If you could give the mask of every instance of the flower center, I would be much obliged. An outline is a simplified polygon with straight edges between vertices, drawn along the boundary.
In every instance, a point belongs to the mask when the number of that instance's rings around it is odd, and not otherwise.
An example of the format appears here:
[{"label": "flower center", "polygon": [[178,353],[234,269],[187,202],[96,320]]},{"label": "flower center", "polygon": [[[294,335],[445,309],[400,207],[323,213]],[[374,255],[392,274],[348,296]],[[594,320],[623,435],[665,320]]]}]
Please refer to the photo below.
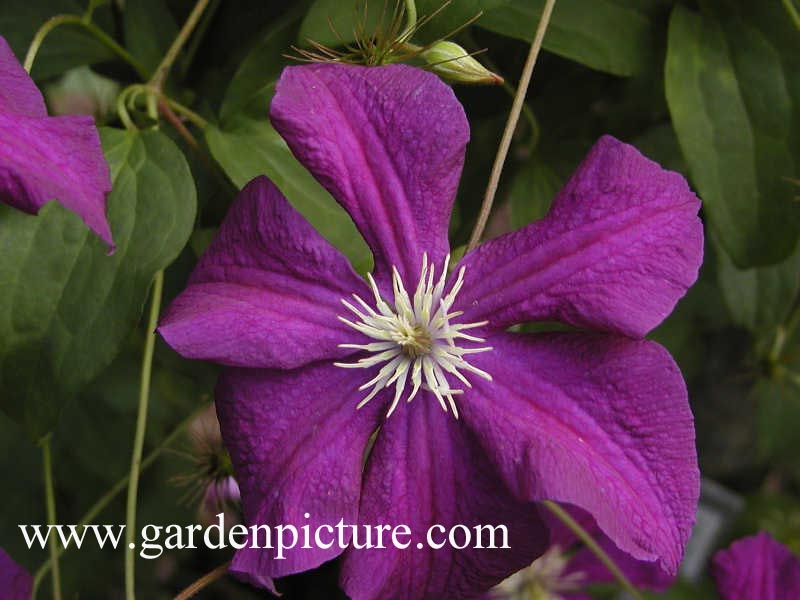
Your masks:
[{"label": "flower center", "polygon": [[469,364],[464,356],[491,350],[491,347],[462,347],[458,344],[467,341],[481,343],[486,340],[467,334],[465,330],[485,325],[488,321],[461,324],[452,322],[464,313],[450,310],[463,284],[465,267],[461,268],[454,283],[448,293],[444,294],[450,257],[446,257],[444,266],[438,281],[434,282],[435,268],[424,253],[421,274],[412,299],[407,291],[397,269],[393,267],[393,305],[383,299],[372,275],[367,276],[373,293],[374,307],[355,293],[353,297],[358,306],[345,299],[341,301],[358,319],[353,321],[340,316],[340,320],[373,340],[364,344],[340,344],[340,346],[364,351],[370,354],[353,363],[334,363],[343,368],[369,368],[382,365],[376,375],[358,389],[372,389],[356,408],[361,408],[383,389],[394,385],[395,395],[386,418],[394,412],[407,385],[412,387],[406,402],[411,402],[421,388],[433,393],[446,413],[450,409],[459,418],[454,396],[463,393],[463,389],[452,389],[445,374],[450,373],[467,387],[472,385],[461,371],[467,371],[491,381],[491,375]]}]

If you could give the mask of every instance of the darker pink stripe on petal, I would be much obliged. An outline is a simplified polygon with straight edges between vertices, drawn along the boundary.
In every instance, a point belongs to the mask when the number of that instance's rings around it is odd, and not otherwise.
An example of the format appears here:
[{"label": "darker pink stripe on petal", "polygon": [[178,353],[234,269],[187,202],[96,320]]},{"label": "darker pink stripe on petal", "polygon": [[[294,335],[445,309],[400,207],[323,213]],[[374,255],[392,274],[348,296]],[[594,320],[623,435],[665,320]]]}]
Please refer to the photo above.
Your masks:
[{"label": "darker pink stripe on petal", "polygon": [[[400,540],[410,542],[407,549],[397,549],[388,544],[386,549],[348,549],[344,556],[340,580],[344,590],[352,600],[452,600],[476,597],[540,555],[548,545],[547,532],[535,506],[513,499],[471,434],[451,413],[445,413],[431,393],[422,391],[410,405],[403,406],[383,423],[367,463],[359,515],[359,525],[407,525],[413,534]],[[439,525],[446,530],[435,529],[433,541],[437,543],[458,525],[469,528],[475,544],[475,527],[479,525],[506,526],[509,548],[457,550],[448,544],[439,549],[429,547],[426,533],[432,525]],[[464,530],[459,528],[457,542],[464,544]]]},{"label": "darker pink stripe on petal", "polygon": [[522,500],[551,500],[574,505],[592,514],[600,529],[623,551],[640,560],[657,561],[665,571],[674,575],[680,563],[694,520],[699,494],[699,477],[692,416],[682,375],[668,353],[656,343],[600,334],[559,334],[523,335],[503,333],[486,340],[495,350],[474,356],[474,364],[492,375],[493,382],[477,379],[460,404],[464,421],[474,432],[506,482]]},{"label": "darker pink stripe on petal", "polygon": [[186,289],[174,300],[160,323],[159,332],[170,345],[186,357],[213,361],[230,366],[291,369],[314,361],[348,356],[353,350],[338,348],[341,343],[364,343],[365,337],[340,321],[338,315],[350,314],[340,301],[355,292],[366,298],[369,292],[363,280],[355,273],[347,259],[318,233],[289,203],[268,179],[260,176],[244,188],[230,210],[216,237],[199,262]]},{"label": "darker pink stripe on petal", "polygon": [[368,67],[345,65],[318,64],[286,68],[277,85],[270,112],[272,121],[295,155],[349,213],[373,251],[376,277],[385,286],[391,273],[390,267],[395,264],[406,282],[418,277],[423,251],[435,263],[440,264],[449,247],[447,235],[451,210],[461,171],[469,130],[465,114],[450,88],[430,72],[403,65]]},{"label": "darker pink stripe on petal", "polygon": [[608,136],[601,138],[557,197],[547,217],[522,229],[482,244],[460,262],[466,268],[465,285],[457,303],[468,321],[489,320],[491,329],[500,330],[524,321],[559,321],[582,328],[615,332],[636,337],[643,336],[663,320],[696,279],[703,252],[703,230],[697,214],[700,204],[681,175],[665,170],[628,145]]}]

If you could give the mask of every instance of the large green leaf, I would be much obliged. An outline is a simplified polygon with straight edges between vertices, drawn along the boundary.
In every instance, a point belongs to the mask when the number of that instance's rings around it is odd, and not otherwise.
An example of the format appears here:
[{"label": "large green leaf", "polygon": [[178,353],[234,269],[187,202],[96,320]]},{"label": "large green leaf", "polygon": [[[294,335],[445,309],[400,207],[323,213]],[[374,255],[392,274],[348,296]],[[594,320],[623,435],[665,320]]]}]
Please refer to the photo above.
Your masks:
[{"label": "large green leaf", "polygon": [[800,289],[800,249],[783,261],[771,266],[746,269],[738,269],[722,251],[718,252],[719,267],[718,272],[719,285],[734,322],[758,335],[772,336],[776,327],[786,318]]},{"label": "large green leaf", "polygon": [[[661,10],[660,2],[653,0],[645,0],[634,6],[622,0],[568,0],[557,2],[543,44],[546,49],[595,69],[623,76],[644,72],[651,65],[654,51],[658,43],[658,14]],[[528,41],[532,40],[545,3],[544,0],[493,0],[487,3],[479,3],[485,12],[477,22],[479,26],[504,35]],[[475,2],[468,2],[469,8],[473,12]],[[474,14],[463,13],[462,17],[468,17]]]},{"label": "large green leaf", "polygon": [[[348,43],[354,41],[357,23],[366,24],[365,31],[372,33],[379,24],[389,25],[391,10],[386,13],[382,12],[383,3],[374,2],[367,3],[367,13],[363,12],[364,0],[315,0],[309,9],[302,22],[298,36],[298,42],[301,46],[307,45],[310,40],[332,47],[340,46],[342,41]],[[395,6],[393,0],[389,0],[389,7]]]},{"label": "large green leaf", "polygon": [[678,6],[671,17],[666,67],[666,93],[675,128],[693,179],[705,204],[705,211],[723,246],[738,266],[746,267],[776,263],[792,253],[800,233],[800,211],[794,199],[798,189],[787,178],[798,175],[800,167],[800,44],[787,30],[790,26],[778,3],[761,2],[725,4],[702,16]]},{"label": "large green leaf", "polygon": [[178,32],[178,26],[167,6],[165,0],[136,0],[125,5],[123,20],[126,48],[147,68],[154,71],[171,44]]},{"label": "large green leaf", "polygon": [[[63,73],[71,68],[85,64],[93,64],[113,59],[115,55],[95,38],[82,28],[72,25],[55,28],[46,38],[37,55],[32,74],[36,78],[46,78]],[[24,56],[36,32],[47,19],[60,14],[70,14],[81,15],[85,10],[85,3],[78,0],[26,0],[22,2],[15,0],[0,0],[0,35],[4,36],[20,59]],[[111,13],[108,7],[99,7],[94,14],[94,21],[104,28],[111,24]]]},{"label": "large green leaf", "polygon": [[[662,0],[643,0],[635,5],[625,0],[567,0],[557,3],[544,43],[546,49],[596,69],[620,75],[630,75],[644,71],[651,64],[658,30],[656,17],[663,5]],[[481,13],[477,25],[504,35],[528,41],[532,40],[545,0],[458,0],[445,7],[421,29],[415,39],[430,42],[450,33]],[[299,37],[300,44],[310,39],[332,46],[340,45],[341,40],[331,29],[331,23],[344,41],[352,42],[357,18],[356,3],[348,0],[316,0],[303,21]],[[372,32],[383,16],[382,2],[371,2],[368,7],[366,18],[368,32]],[[417,4],[419,17],[433,14],[444,4],[439,0],[420,0]],[[390,17],[394,3],[390,0],[388,13]],[[390,19],[387,15],[383,20],[386,25]]]},{"label": "large green leaf", "polygon": [[206,128],[206,139],[212,154],[238,188],[242,187],[253,178],[259,175],[267,175],[291,202],[323,236],[345,253],[359,270],[368,269],[370,261],[369,250],[347,214],[326,191],[294,157],[286,144],[268,121],[239,116],[223,129],[213,126]]},{"label": "large green leaf", "polygon": [[797,469],[797,457],[800,452],[800,438],[797,434],[800,424],[800,384],[786,377],[781,376],[771,379],[760,379],[753,388],[751,393],[758,407],[758,438],[759,452],[764,459]]},{"label": "large green leaf", "polygon": [[169,265],[183,248],[193,228],[196,208],[195,187],[183,153],[164,135],[154,131],[138,133],[107,129],[101,132],[104,151],[111,169],[113,188],[108,200],[108,214],[117,247],[115,255],[106,256],[107,247],[85,227],[79,218],[55,203],[48,204],[37,218],[4,206],[0,210],[0,278],[4,290],[0,298],[0,394],[3,409],[37,438],[52,430],[62,404],[78,392],[113,360],[127,335],[137,325],[153,274]]},{"label": "large green leaf", "polygon": [[520,228],[545,216],[555,196],[564,182],[547,163],[536,157],[532,157],[515,175],[510,188],[508,199],[511,210],[511,224],[514,229]]},{"label": "large green leaf", "polygon": [[224,119],[242,111],[246,111],[266,115],[269,102],[274,91],[274,86],[287,60],[284,55],[290,52],[296,37],[304,3],[297,3],[267,29],[239,66],[227,89],[221,108],[221,114]]}]

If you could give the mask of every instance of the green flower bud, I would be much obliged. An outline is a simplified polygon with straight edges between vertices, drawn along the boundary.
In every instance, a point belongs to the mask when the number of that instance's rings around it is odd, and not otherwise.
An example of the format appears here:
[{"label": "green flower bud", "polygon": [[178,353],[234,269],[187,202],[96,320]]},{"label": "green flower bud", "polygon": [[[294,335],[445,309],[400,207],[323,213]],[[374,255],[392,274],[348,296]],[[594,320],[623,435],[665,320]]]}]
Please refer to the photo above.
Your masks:
[{"label": "green flower bud", "polygon": [[448,41],[439,41],[418,54],[431,68],[437,74],[447,80],[457,83],[490,85],[503,83],[503,78],[487,69],[458,44]]}]

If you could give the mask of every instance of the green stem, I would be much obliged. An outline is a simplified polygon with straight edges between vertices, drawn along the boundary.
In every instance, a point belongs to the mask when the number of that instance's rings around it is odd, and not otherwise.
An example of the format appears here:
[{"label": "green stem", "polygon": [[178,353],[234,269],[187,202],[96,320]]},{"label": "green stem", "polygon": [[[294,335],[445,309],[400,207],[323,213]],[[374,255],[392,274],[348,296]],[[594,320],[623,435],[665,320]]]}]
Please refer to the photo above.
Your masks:
[{"label": "green stem", "polygon": [[[160,90],[150,84],[132,84],[126,88],[118,95],[117,104],[118,113],[122,121],[127,125],[126,121],[131,121],[127,108],[127,106],[134,107],[136,103],[136,99],[141,95],[146,96],[146,104],[149,112],[151,104],[157,108],[159,100],[163,100],[173,111],[182,115],[198,127],[202,129],[208,126],[208,121],[191,109],[167,96]],[[150,113],[151,118],[157,119],[157,114]]]},{"label": "green stem", "polygon": [[185,76],[190,67],[199,48],[204,38],[206,33],[212,22],[215,14],[221,3],[221,0],[211,0],[210,4],[203,19],[197,27],[191,41],[186,48],[184,55],[184,59],[181,65],[180,77]]},{"label": "green stem", "polygon": [[26,71],[30,73],[37,54],[46,36],[57,27],[64,25],[73,25],[82,27],[134,69],[141,78],[148,79],[151,75],[149,70],[110,36],[101,29],[83,17],[75,15],[60,15],[51,18],[44,23],[36,33],[30,45],[23,64]]},{"label": "green stem", "polygon": [[150,312],[147,327],[147,335],[142,363],[138,410],[130,472],[130,479],[128,490],[126,516],[125,557],[125,578],[126,600],[135,600],[135,555],[134,551],[135,543],[138,484],[141,467],[148,408],[153,356],[156,337],[156,329],[159,315],[163,286],[163,271],[158,271],[155,276],[152,290]]},{"label": "green stem", "polygon": [[201,18],[210,1],[211,0],[197,0],[197,1],[189,16],[162,60],[157,67],[155,73],[149,83],[160,91],[161,91],[172,67],[181,50],[188,40]]},{"label": "green stem", "polygon": [[188,120],[201,129],[205,129],[208,125],[208,121],[195,112],[183,105],[165,96],[161,96],[171,109],[187,118]]},{"label": "green stem", "polygon": [[405,0],[406,27],[401,37],[405,38],[406,35],[410,36],[414,31],[417,24],[418,15],[415,0]]},{"label": "green stem", "polygon": [[[47,518],[48,525],[57,525],[52,467],[51,448],[51,436],[49,435],[42,441],[43,471],[45,487]],[[49,538],[49,547],[52,566],[52,594],[53,600],[62,600],[60,572],[58,557],[59,548],[57,535],[51,535]]]},{"label": "green stem", "polygon": [[[90,507],[77,524],[78,528],[82,528],[90,524],[121,492],[127,488],[131,476],[127,474],[120,479],[101,497]],[[142,460],[140,472],[142,472],[155,462],[162,452],[174,443],[185,430],[188,425],[207,409],[206,404],[185,419],[154,449]],[[35,573],[32,598],[36,598],[36,593],[46,575],[51,569],[53,563],[52,559],[48,559]],[[59,545],[56,559],[61,557],[67,550]]]},{"label": "green stem", "polygon": [[585,529],[576,521],[561,507],[557,504],[551,501],[545,501],[541,503],[567,527],[573,532],[613,575],[623,589],[635,600],[643,600],[642,596],[614,562]]},{"label": "green stem", "polygon": [[800,12],[794,5],[792,0],[782,0],[784,6],[786,10],[790,16],[796,28],[800,30]]},{"label": "green stem", "polygon": [[784,323],[778,326],[775,335],[774,341],[768,357],[770,364],[775,365],[780,361],[786,342],[792,338],[796,329],[800,326],[800,300],[798,300],[792,311],[787,318]]},{"label": "green stem", "polygon": [[547,0],[544,8],[522,73],[509,117],[507,121],[490,176],[480,213],[467,247],[467,251],[474,249],[479,242],[487,223],[513,136],[522,111],[527,92],[533,72],[552,13],[556,0]]}]

